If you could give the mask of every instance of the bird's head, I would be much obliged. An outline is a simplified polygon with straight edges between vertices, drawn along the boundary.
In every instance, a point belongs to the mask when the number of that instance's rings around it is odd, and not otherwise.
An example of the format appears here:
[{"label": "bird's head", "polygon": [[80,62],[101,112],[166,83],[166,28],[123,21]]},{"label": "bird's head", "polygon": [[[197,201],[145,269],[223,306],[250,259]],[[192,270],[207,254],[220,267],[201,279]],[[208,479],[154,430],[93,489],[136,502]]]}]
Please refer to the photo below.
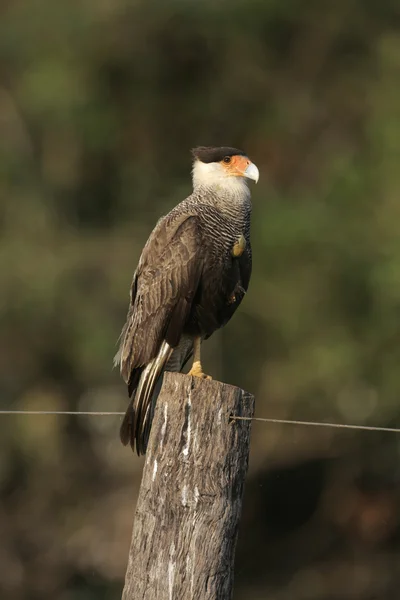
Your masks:
[{"label": "bird's head", "polygon": [[251,162],[244,152],[235,148],[227,147],[197,147],[192,150],[192,154],[194,159],[193,168],[193,181],[194,187],[203,186],[207,187],[216,186],[234,190],[246,185],[249,180],[258,181],[259,177],[259,171],[255,164]]}]

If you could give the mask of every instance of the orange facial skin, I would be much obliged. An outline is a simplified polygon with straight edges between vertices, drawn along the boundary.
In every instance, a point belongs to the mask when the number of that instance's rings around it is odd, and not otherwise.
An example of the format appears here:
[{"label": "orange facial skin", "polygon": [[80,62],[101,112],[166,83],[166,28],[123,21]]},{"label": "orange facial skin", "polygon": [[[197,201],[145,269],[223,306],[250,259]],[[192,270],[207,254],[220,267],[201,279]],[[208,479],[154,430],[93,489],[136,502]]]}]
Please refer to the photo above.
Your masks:
[{"label": "orange facial skin", "polygon": [[220,163],[226,171],[229,176],[244,177],[246,169],[251,163],[248,157],[240,155],[226,156]]}]

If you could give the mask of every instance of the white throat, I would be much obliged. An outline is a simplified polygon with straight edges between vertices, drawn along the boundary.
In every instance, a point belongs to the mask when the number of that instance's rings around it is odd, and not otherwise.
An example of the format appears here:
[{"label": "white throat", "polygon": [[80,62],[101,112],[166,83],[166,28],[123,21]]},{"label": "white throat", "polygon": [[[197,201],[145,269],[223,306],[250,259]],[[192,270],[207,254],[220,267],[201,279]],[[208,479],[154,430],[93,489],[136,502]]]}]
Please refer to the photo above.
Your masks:
[{"label": "white throat", "polygon": [[249,190],[246,179],[243,177],[228,175],[219,163],[204,163],[198,160],[196,160],[193,165],[192,176],[194,189],[202,187],[214,189],[216,192],[233,196],[249,196]]}]

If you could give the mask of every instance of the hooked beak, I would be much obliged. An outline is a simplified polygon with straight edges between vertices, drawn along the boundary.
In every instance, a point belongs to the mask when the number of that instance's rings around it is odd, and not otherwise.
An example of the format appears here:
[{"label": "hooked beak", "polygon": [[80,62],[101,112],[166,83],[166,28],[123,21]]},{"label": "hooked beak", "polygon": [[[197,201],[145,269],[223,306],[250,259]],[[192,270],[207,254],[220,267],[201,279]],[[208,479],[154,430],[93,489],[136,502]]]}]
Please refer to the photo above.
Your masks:
[{"label": "hooked beak", "polygon": [[245,177],[254,181],[257,183],[259,178],[259,171],[255,164],[250,162],[250,163],[247,167],[244,172]]}]

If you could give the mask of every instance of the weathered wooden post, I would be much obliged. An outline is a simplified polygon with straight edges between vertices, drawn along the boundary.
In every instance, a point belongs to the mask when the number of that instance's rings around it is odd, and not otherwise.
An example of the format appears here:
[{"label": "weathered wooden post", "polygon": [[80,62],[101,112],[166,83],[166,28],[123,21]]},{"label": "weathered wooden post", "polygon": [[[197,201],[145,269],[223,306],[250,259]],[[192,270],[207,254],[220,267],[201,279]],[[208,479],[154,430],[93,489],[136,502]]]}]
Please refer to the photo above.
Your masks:
[{"label": "weathered wooden post", "polygon": [[123,596],[123,600],[227,600],[232,598],[234,556],[241,510],[244,485],[248,464],[251,420],[232,420],[230,415],[254,417],[254,397],[239,389],[216,381],[202,380],[181,374],[167,373],[156,407],[136,511]]}]

